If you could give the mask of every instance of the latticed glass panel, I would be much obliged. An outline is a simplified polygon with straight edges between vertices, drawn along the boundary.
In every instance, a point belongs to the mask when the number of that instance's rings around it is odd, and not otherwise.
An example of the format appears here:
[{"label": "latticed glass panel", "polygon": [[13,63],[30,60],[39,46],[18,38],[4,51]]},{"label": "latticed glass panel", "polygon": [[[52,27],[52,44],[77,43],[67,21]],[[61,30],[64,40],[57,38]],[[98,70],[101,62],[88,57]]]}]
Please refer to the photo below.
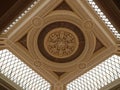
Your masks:
[{"label": "latticed glass panel", "polygon": [[[95,0],[87,0],[89,3],[100,17],[105,23],[113,33],[118,39],[120,39],[120,35],[118,31],[116,29],[111,23],[105,15],[96,4],[94,1]],[[35,0],[35,2],[30,5],[17,19],[16,17],[16,20],[9,25],[2,33],[3,34],[9,31],[11,27],[13,27],[26,13],[27,15],[27,11],[28,12],[41,0]]]},{"label": "latticed glass panel", "polygon": [[120,56],[114,55],[113,56],[109,58],[100,64],[98,65],[97,66],[86,73],[74,80],[67,85],[67,90],[98,90],[106,85],[107,85],[112,82],[119,78],[120,78]]},{"label": "latticed glass panel", "polygon": [[40,0],[35,0],[29,7],[16,18],[5,30],[3,30],[2,34],[4,34],[8,32],[16,23],[28,13]]},{"label": "latticed glass panel", "polygon": [[89,3],[99,16],[105,23],[113,33],[118,39],[120,39],[120,35],[116,29],[111,23],[105,15],[96,4],[94,1],[95,0],[88,0]]},{"label": "latticed glass panel", "polygon": [[0,52],[0,73],[4,74],[4,75],[12,81],[16,83],[18,85],[24,89],[22,90],[50,90],[50,83],[49,83],[34,71],[25,64],[19,59],[8,50],[6,49],[2,50]]}]

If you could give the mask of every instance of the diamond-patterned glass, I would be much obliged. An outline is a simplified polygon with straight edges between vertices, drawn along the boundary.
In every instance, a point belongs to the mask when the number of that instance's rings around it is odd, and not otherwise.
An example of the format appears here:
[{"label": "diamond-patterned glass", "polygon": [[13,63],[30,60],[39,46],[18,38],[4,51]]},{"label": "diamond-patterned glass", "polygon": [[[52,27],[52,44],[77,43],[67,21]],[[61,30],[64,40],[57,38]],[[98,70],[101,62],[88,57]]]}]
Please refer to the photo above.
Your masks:
[{"label": "diamond-patterned glass", "polygon": [[118,31],[116,29],[111,23],[105,15],[96,4],[94,1],[95,0],[88,0],[89,3],[99,16],[104,22],[112,32],[118,39],[120,39],[120,35]]},{"label": "diamond-patterned glass", "polygon": [[6,49],[2,50],[0,52],[0,73],[4,74],[4,75],[12,81],[16,83],[18,85],[24,89],[22,90],[50,90],[50,86],[51,86],[49,82],[47,82],[44,78],[39,75],[25,64],[19,59],[8,50]]},{"label": "diamond-patterned glass", "polygon": [[98,90],[106,85],[107,85],[112,82],[119,78],[120,78],[120,56],[114,55],[112,56],[103,62],[98,65],[97,66],[86,73],[74,80],[67,85],[67,90]]},{"label": "diamond-patterned glass", "polygon": [[2,34],[4,34],[8,32],[20,19],[24,17],[22,16],[26,16],[24,15],[27,14],[37,3],[41,0],[35,0],[29,7],[16,18],[5,30],[3,30]]}]

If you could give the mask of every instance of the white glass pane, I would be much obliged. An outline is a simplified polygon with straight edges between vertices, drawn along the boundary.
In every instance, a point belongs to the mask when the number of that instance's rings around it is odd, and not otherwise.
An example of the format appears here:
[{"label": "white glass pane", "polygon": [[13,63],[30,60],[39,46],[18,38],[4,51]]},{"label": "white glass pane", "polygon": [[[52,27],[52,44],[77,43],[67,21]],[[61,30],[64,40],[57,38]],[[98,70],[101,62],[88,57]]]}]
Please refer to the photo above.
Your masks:
[{"label": "white glass pane", "polygon": [[116,29],[111,23],[105,15],[96,4],[94,1],[95,0],[87,0],[91,6],[96,12],[105,23],[113,33],[118,39],[120,39],[120,35]]},{"label": "white glass pane", "polygon": [[[120,63],[118,64],[118,61],[120,61],[120,56],[114,55],[112,56],[103,62],[92,69],[86,73],[76,79],[68,84],[67,85],[67,90],[78,90],[76,89],[81,90],[98,90],[108,84],[119,78],[120,78]],[[116,60],[117,62],[115,62]]]},{"label": "white glass pane", "polygon": [[2,50],[0,52],[0,72],[3,74],[12,81],[19,85],[21,87],[25,90],[50,90],[50,86],[51,86],[49,82],[48,82],[35,72],[25,64],[19,59],[8,50],[6,49]]}]

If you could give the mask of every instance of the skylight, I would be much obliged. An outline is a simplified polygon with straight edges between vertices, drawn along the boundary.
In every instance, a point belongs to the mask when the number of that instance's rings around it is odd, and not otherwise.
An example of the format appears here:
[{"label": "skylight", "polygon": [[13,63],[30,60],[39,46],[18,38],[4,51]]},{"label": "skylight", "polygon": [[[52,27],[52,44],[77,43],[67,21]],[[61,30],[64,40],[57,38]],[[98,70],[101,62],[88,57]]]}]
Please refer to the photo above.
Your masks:
[{"label": "skylight", "polygon": [[117,38],[118,39],[120,39],[120,35],[118,31],[116,29],[111,23],[105,15],[96,4],[94,1],[95,0],[88,0],[89,3],[99,16],[104,22],[112,32]]},{"label": "skylight", "polygon": [[105,86],[106,85],[107,85],[112,82],[119,78],[120,78],[120,56],[114,55],[112,56],[103,62],[98,65],[97,66],[86,73],[74,80],[67,85],[67,90],[98,90]]},{"label": "skylight", "polygon": [[[105,15],[96,4],[93,0],[87,0],[91,6],[96,12],[99,16],[101,18],[111,31],[116,37],[118,39],[120,39],[120,35],[118,31],[116,29],[111,23]],[[33,1],[35,2],[27,8],[17,19],[16,17],[16,20],[11,23],[2,33],[3,34],[9,31],[19,20],[33,8],[40,0],[35,0],[37,1]]]},{"label": "skylight", "polygon": [[[9,50],[5,49],[0,51],[0,73],[1,73],[21,87],[25,90],[50,90],[51,85],[49,85],[51,84],[44,79],[44,78],[39,75],[34,71],[30,68],[23,62],[10,52]],[[79,76],[79,77],[68,84],[67,85],[67,90],[98,90],[108,84],[120,78],[120,56],[114,55],[109,58],[92,69],[81,76]],[[88,0],[89,3],[100,17],[105,23],[117,38],[120,39],[120,35],[116,29],[111,23],[108,19],[95,3],[93,0]],[[9,31],[18,21],[34,7],[40,0],[37,0],[26,10],[8,27],[4,30],[3,34]]]},{"label": "skylight", "polygon": [[49,82],[47,82],[44,78],[39,75],[34,71],[30,68],[24,63],[9,51],[10,50],[5,49],[3,50],[1,50],[0,53],[0,73],[4,74],[4,75],[12,81],[16,83],[18,85],[24,89],[22,90],[50,90],[50,86],[51,86]]},{"label": "skylight", "polygon": [[5,30],[3,30],[2,34],[4,34],[8,32],[20,19],[24,17],[22,16],[25,16],[37,3],[41,0],[35,0],[28,8],[15,19]]}]

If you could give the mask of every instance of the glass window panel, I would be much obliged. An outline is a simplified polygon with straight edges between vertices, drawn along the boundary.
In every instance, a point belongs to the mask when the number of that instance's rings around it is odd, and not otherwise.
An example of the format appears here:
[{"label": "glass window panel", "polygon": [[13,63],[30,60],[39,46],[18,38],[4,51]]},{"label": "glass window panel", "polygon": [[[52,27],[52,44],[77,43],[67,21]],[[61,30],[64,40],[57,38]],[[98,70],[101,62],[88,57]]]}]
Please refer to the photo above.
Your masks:
[{"label": "glass window panel", "polygon": [[[79,90],[86,90],[84,89],[91,90],[98,90],[103,87],[109,83],[110,83],[119,78],[120,78],[120,63],[114,61],[118,61],[116,60],[120,61],[120,56],[114,55],[112,56],[103,62],[92,69],[86,73],[76,79],[68,84],[67,85],[67,90],[73,90],[71,89],[75,90],[79,88]],[[76,82],[78,83],[75,83]],[[80,89],[81,88],[83,89]]]},{"label": "glass window panel", "polygon": [[105,15],[99,8],[94,1],[95,0],[87,0],[91,6],[101,18],[109,28],[115,36],[119,39],[120,39],[120,35],[116,29],[111,23]]},{"label": "glass window panel", "polygon": [[49,82],[48,82],[35,72],[25,64],[19,59],[8,50],[6,49],[2,50],[0,52],[0,72],[3,74],[12,81],[19,85],[21,87],[26,90],[50,90],[50,86],[51,86]]}]

